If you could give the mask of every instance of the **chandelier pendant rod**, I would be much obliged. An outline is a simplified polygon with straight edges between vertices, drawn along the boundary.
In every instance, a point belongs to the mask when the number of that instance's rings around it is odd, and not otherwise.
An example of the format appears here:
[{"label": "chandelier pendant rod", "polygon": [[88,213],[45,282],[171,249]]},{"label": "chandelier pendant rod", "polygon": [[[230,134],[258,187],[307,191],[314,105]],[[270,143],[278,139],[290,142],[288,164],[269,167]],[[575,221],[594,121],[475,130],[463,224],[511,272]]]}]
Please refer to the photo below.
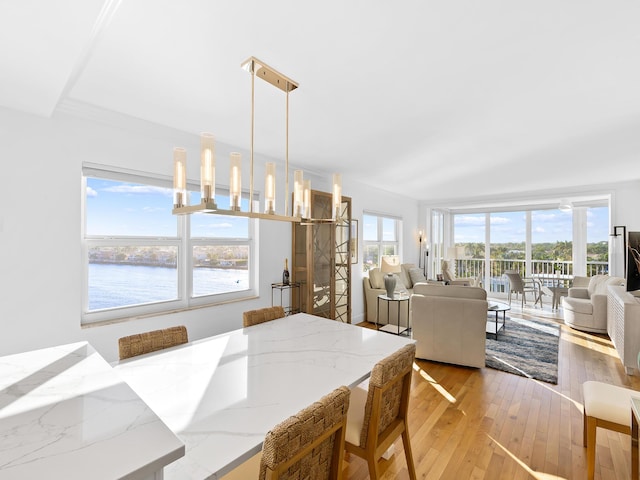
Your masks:
[{"label": "chandelier pendant rod", "polygon": [[253,201],[254,177],[254,128],[255,106],[255,67],[252,63],[251,70],[251,127],[250,150],[250,181],[249,204],[249,212],[254,214]]},{"label": "chandelier pendant rod", "polygon": [[285,187],[284,210],[284,216],[289,215],[288,211],[289,189],[289,89],[287,84],[286,93],[286,111],[285,118],[286,126],[285,135],[286,139],[285,158]]}]

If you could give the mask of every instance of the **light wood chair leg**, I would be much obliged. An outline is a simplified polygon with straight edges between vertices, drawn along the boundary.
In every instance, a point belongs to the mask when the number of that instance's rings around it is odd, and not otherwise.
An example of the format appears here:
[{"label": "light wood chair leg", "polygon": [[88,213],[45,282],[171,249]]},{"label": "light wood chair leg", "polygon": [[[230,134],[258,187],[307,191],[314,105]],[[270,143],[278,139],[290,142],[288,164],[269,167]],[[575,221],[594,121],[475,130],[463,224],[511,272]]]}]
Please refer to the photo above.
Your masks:
[{"label": "light wood chair leg", "polygon": [[367,459],[368,466],[369,472],[369,476],[371,480],[378,480],[379,476],[378,475],[377,464],[377,460],[373,458],[374,457],[370,455]]},{"label": "light wood chair leg", "polygon": [[407,465],[408,472],[409,474],[410,480],[417,480],[410,442],[409,434],[406,429],[402,434],[402,438],[405,454]]},{"label": "light wood chair leg", "polygon": [[586,416],[587,434],[587,474],[587,480],[594,480],[595,468],[596,440],[596,433],[597,421],[596,417]]}]

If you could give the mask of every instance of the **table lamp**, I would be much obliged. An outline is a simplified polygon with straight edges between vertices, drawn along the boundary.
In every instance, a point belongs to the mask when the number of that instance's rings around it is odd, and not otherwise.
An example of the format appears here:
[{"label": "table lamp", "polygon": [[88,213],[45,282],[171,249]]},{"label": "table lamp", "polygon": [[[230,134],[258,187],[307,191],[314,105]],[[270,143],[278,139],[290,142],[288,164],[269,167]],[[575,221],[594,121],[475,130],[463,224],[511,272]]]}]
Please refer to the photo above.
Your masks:
[{"label": "table lamp", "polygon": [[394,274],[399,273],[401,269],[399,256],[395,255],[387,255],[381,257],[381,272],[386,274],[388,274],[384,276],[384,281],[387,297],[393,298],[395,288],[396,284],[396,278]]}]

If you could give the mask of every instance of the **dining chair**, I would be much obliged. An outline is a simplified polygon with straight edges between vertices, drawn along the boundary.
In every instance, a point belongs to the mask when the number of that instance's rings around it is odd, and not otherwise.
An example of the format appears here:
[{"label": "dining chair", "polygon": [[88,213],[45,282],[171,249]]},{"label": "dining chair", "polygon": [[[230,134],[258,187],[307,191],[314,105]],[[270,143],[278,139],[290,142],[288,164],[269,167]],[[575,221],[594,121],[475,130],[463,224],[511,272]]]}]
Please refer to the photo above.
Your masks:
[{"label": "dining chair", "polygon": [[345,448],[346,419],[349,406],[350,391],[346,386],[342,386],[277,425],[267,433],[264,440],[262,452],[222,477],[222,480],[245,480],[250,479],[267,480],[292,479],[329,480],[338,480],[342,478],[342,466]]},{"label": "dining chair", "polygon": [[521,308],[524,308],[526,301],[526,293],[532,293],[534,298],[534,306],[539,302],[542,309],[542,293],[540,287],[540,283],[536,280],[529,278],[523,278],[517,270],[505,270],[504,274],[508,277],[509,283],[509,289],[508,296],[509,306],[511,303],[512,293],[521,294]]},{"label": "dining chair", "polygon": [[186,343],[188,342],[188,334],[185,326],[177,326],[173,327],[151,331],[119,338],[119,356],[120,360],[155,351]]},{"label": "dining chair", "polygon": [[243,327],[247,327],[276,319],[285,317],[285,312],[283,306],[274,306],[243,312]]},{"label": "dining chair", "polygon": [[377,363],[374,367],[368,382],[368,389],[358,385],[352,390],[347,421],[346,451],[367,460],[370,479],[375,480],[379,479],[378,461],[400,435],[402,439],[410,479],[415,480],[416,476],[409,436],[407,417],[414,358],[416,349],[413,343],[403,347],[396,352]]}]

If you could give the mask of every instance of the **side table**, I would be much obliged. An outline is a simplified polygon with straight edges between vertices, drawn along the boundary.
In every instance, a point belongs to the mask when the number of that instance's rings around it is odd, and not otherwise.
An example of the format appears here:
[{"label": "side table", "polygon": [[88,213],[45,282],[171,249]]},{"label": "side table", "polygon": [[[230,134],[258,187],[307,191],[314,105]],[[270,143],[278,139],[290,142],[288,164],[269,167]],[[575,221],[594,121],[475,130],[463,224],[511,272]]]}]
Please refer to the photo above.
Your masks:
[{"label": "side table", "polygon": [[[409,316],[410,318],[410,307],[409,302],[410,298],[408,295],[404,296],[395,296],[391,298],[383,294],[377,296],[376,328],[379,330],[399,335],[405,332],[409,333],[410,329]],[[378,327],[377,321],[379,317],[380,305],[381,301],[386,302],[387,306],[387,316],[388,324],[381,327]],[[406,303],[407,319],[407,327],[400,326],[400,321],[401,307],[403,303]],[[390,313],[390,307],[392,303],[397,303],[397,320],[396,325],[391,324]]]},{"label": "side table", "polygon": [[[300,312],[300,290],[301,284],[298,282],[292,282],[288,284],[280,283],[271,283],[272,291],[272,299],[271,306],[274,306],[274,293],[278,291],[280,292],[280,296],[279,305],[284,307],[285,315],[289,315]],[[289,291],[289,300],[288,305],[283,305],[283,291]]]},{"label": "side table", "polygon": [[[488,312],[495,312],[495,325],[491,321],[487,321],[486,328],[486,332],[489,333],[494,334],[496,341],[498,338],[498,333],[502,330],[506,330],[505,320],[506,322],[506,311],[510,310],[510,306],[506,304],[500,302],[496,302],[490,301],[488,304]],[[502,324],[499,323],[499,312],[502,312]]]}]

